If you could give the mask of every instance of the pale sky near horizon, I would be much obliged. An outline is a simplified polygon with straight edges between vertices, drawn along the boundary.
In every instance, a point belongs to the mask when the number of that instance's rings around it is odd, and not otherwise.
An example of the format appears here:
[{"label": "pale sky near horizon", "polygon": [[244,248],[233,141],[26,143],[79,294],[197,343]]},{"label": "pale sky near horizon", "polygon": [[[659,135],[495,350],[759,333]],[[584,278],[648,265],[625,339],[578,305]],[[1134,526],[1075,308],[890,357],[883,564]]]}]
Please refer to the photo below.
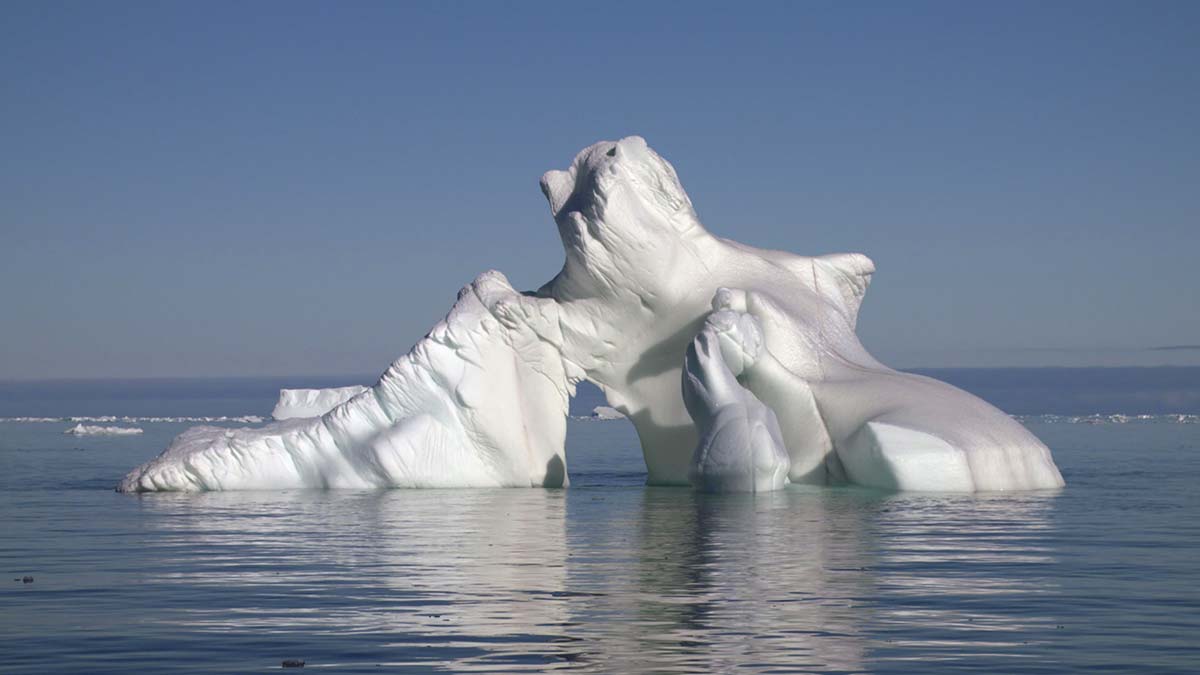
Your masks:
[{"label": "pale sky near horizon", "polygon": [[706,226],[719,236],[804,254],[860,250],[878,266],[862,312],[859,332],[869,350],[895,366],[1200,364],[1200,2],[815,3],[597,3],[109,3],[5,2],[0,14],[0,378],[378,373],[446,314],[458,289],[486,268],[500,269],[520,288],[535,288],[559,270],[562,250],[536,181],[544,170],[567,166],[576,151],[597,140],[640,134],[676,167]]}]

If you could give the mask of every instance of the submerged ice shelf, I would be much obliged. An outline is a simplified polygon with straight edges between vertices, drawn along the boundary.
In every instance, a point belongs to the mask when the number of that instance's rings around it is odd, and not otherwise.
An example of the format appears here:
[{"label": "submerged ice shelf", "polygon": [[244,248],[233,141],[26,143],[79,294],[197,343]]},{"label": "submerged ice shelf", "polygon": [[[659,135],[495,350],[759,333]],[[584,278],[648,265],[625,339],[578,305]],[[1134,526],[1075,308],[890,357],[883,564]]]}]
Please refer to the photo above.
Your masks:
[{"label": "submerged ice shelf", "polygon": [[855,336],[857,314],[875,267],[860,253],[808,257],[750,247],[714,236],[702,226],[672,167],[636,136],[583,149],[567,170],[547,172],[541,182],[566,253],[560,273],[534,293],[518,293],[499,272],[486,272],[463,290],[447,318],[390,367],[373,387],[283,393],[274,415],[280,422],[257,429],[196,428],[181,435],[163,454],[131,472],[118,487],[124,491],[238,489],[299,487],[558,486],[567,484],[564,443],[567,402],[577,383],[587,379],[602,388],[612,409],[631,420],[639,435],[651,484],[688,484],[712,490],[770,490],[789,483],[853,483],[892,489],[969,491],[1053,488],[1064,484],[1047,448],[1023,426],[981,399],[936,380],[889,369],[869,355]]}]

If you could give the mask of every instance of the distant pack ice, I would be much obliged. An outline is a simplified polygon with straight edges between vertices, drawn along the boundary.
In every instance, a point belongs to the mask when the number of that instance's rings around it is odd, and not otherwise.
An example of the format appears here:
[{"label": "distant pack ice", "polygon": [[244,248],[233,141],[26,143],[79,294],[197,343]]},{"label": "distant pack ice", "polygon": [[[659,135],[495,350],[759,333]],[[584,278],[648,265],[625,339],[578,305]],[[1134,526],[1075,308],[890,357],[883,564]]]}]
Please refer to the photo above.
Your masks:
[{"label": "distant pack ice", "polygon": [[1048,449],[1019,423],[980,399],[934,379],[890,370],[868,354],[855,335],[855,321],[875,266],[861,253],[810,257],[754,248],[714,236],[702,226],[672,167],[636,136],[583,149],[567,170],[547,172],[541,182],[567,256],[561,272],[534,293],[517,293],[498,272],[486,272],[461,292],[448,317],[361,393],[317,390],[279,402],[277,418],[296,417],[257,429],[196,428],[182,434],[163,454],[133,471],[119,485],[121,491],[244,489],[306,487],[558,486],[567,484],[564,438],[568,399],[578,382],[587,379],[602,388],[610,406],[631,419],[640,437],[650,484],[695,484],[706,490],[771,490],[792,483],[865,485],[888,489],[962,492],[1051,488],[1064,485]]},{"label": "distant pack ice", "polygon": [[79,423],[63,432],[68,435],[83,436],[95,436],[114,435],[118,436],[129,435],[138,435],[144,433],[143,429],[136,427],[126,427],[95,425],[87,425]]}]

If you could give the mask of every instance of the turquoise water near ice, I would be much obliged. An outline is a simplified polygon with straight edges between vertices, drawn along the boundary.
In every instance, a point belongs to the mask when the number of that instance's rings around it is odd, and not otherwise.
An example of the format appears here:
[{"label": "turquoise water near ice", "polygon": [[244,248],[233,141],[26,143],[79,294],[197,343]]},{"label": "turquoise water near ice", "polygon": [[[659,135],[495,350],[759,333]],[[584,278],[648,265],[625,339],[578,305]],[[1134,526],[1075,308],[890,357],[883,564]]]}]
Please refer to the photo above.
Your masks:
[{"label": "turquoise water near ice", "polygon": [[[23,392],[18,382],[0,388],[0,490],[0,672],[257,672],[276,669],[288,658],[327,672],[875,672],[1196,672],[1200,666],[1200,427],[1192,416],[1090,417],[1060,407],[1056,416],[1022,418],[1051,448],[1069,486],[1060,491],[1004,495],[897,494],[850,488],[798,488],[765,495],[701,495],[682,488],[647,488],[636,437],[626,421],[571,420],[567,446],[571,487],[563,490],[295,491],[129,496],[111,490],[124,471],[154,455],[192,422],[102,422],[145,429],[140,436],[76,437],[61,433],[75,421],[16,422],[13,417],[265,415],[270,410],[273,382],[218,384],[62,384]],[[582,395],[576,412],[597,403]],[[356,381],[309,381],[319,387]]]}]

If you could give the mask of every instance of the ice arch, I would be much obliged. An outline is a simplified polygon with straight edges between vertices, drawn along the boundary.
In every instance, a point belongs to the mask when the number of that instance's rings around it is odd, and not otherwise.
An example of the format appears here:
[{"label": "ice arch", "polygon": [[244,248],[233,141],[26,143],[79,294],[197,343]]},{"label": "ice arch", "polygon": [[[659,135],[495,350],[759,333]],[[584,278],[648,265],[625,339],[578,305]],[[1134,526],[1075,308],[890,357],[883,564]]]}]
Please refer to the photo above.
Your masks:
[{"label": "ice arch", "polygon": [[631,419],[641,440],[650,483],[685,484],[700,436],[684,402],[681,385],[686,351],[713,310],[749,316],[760,327],[762,344],[756,359],[735,376],[752,400],[775,415],[788,459],[788,480],[797,483],[853,483],[893,489],[970,491],[1051,488],[1064,484],[1047,448],[1022,426],[984,401],[939,381],[886,368],[867,353],[854,334],[858,310],[874,269],[870,260],[858,253],[808,257],[750,247],[712,235],[701,224],[672,167],[637,136],[587,147],[566,170],[548,172],[540,181],[565,249],[561,272],[534,293],[517,293],[498,272],[485,273],[463,291],[447,318],[368,389],[322,415],[246,430],[199,428],[182,434],[161,456],[132,471],[118,488],[127,491],[294,487],[564,485],[567,481],[563,444],[567,401],[576,383],[586,378],[602,388],[612,406]]}]

